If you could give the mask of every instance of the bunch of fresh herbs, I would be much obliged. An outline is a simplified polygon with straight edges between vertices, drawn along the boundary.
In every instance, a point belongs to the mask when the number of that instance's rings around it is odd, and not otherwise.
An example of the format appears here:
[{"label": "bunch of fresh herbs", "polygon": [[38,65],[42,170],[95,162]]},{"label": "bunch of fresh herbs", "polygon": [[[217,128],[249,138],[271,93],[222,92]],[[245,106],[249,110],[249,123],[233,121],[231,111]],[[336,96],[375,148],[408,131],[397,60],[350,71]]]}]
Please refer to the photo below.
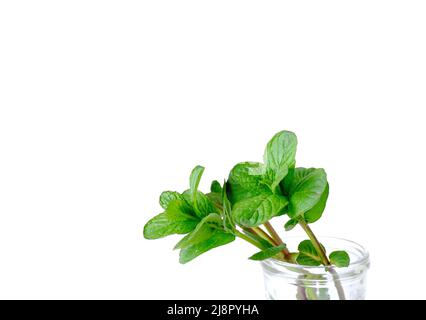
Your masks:
[{"label": "bunch of fresh herbs", "polygon": [[[253,255],[249,259],[258,260],[273,258],[287,262],[307,266],[329,266],[332,272],[332,266],[345,267],[351,262],[346,251],[335,251],[327,255],[324,246],[320,243],[309,225],[320,219],[325,208],[329,193],[329,186],[325,169],[296,167],[295,157],[298,139],[294,133],[287,131],[280,131],[269,141],[264,152],[263,163],[253,162],[242,162],[234,166],[227,179],[222,184],[217,181],[212,181],[210,193],[203,193],[198,188],[204,169],[201,165],[195,167],[190,175],[189,189],[183,192],[166,191],[161,194],[159,202],[164,211],[147,222],[144,228],[144,238],[149,239],[156,239],[175,234],[186,234],[174,247],[180,250],[180,263],[186,263],[212,249],[229,243],[238,238],[243,239],[261,250]],[[287,215],[288,220],[283,227],[288,232],[298,225],[306,232],[308,239],[301,242],[296,250],[290,250],[269,222],[273,217]]]}]

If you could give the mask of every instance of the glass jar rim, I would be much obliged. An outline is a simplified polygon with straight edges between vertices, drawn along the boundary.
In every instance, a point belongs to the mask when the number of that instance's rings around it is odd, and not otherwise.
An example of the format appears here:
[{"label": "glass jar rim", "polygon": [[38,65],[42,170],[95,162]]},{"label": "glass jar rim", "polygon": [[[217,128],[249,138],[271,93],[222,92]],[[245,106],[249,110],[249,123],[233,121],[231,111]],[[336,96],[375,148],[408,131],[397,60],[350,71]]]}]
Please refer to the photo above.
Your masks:
[{"label": "glass jar rim", "polygon": [[[355,261],[351,261],[348,267],[336,268],[339,272],[340,276],[350,275],[353,271],[361,267],[369,268],[369,254],[365,247],[353,241],[346,239],[337,237],[325,236],[317,236],[326,244],[327,239],[341,242],[346,244],[346,247],[341,248],[341,250],[345,250],[349,247],[356,249],[359,256]],[[268,265],[272,268],[277,268],[281,267],[288,270],[316,270],[321,271],[328,267],[323,265],[317,266],[307,266],[295,264],[275,259],[276,258],[268,258],[270,259],[263,260],[262,264]],[[302,236],[292,236],[287,238],[287,240],[306,239],[306,237]]]}]

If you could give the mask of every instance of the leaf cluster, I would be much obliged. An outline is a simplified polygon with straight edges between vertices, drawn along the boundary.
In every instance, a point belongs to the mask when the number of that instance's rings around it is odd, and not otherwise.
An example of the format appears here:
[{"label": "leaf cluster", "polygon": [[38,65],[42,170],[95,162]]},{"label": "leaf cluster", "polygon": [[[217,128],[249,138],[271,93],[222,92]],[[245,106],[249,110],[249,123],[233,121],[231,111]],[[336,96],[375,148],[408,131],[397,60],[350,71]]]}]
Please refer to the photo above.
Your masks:
[{"label": "leaf cluster", "polygon": [[185,234],[175,247],[180,250],[180,262],[185,263],[214,248],[230,243],[238,236],[262,250],[249,258],[255,260],[261,260],[273,257],[298,264],[312,266],[333,264],[338,267],[349,266],[349,255],[343,251],[332,252],[329,258],[325,257],[325,248],[313,238],[300,242],[297,251],[289,254],[286,245],[278,238],[274,232],[269,235],[260,228],[274,217],[286,215],[288,220],[284,227],[285,231],[290,231],[299,224],[306,226],[320,220],[325,209],[329,193],[329,186],[325,170],[321,168],[312,168],[296,167],[297,136],[289,131],[281,131],[272,137],[264,151],[263,162],[241,162],[233,167],[227,179],[222,184],[213,180],[209,193],[205,194],[198,190],[204,168],[198,165],[192,170],[189,181],[189,189],[181,193],[174,191],[164,191],[160,197],[160,204],[164,211],[147,222],[144,228],[144,237],[148,239],[157,239],[173,234]]}]

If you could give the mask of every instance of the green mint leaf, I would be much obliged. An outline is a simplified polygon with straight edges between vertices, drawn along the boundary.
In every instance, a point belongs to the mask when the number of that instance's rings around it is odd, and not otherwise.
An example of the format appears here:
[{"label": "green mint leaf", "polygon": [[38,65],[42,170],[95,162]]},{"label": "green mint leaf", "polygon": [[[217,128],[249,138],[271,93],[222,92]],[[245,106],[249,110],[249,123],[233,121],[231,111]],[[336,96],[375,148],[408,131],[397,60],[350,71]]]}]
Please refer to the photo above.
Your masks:
[{"label": "green mint leaf", "polygon": [[180,193],[172,191],[163,191],[165,192],[161,193],[159,201],[160,204],[163,209],[167,209],[168,206],[171,201],[176,200],[183,200],[183,196]]},{"label": "green mint leaf", "polygon": [[205,169],[204,167],[197,165],[192,171],[190,177],[190,186],[191,196],[195,199],[199,184],[203,173]]},{"label": "green mint leaf", "polygon": [[218,214],[212,213],[201,220],[193,231],[184,237],[176,244],[175,249],[181,249],[198,242],[204,241],[205,239],[209,238],[212,233],[217,229],[221,229],[222,220]]},{"label": "green mint leaf", "polygon": [[220,246],[225,245],[235,240],[235,236],[233,234],[225,232],[218,232],[211,236],[208,240],[197,243],[192,245],[185,248],[180,251],[180,257],[179,259],[180,263],[184,264],[194,259],[200,255],[212,249]]},{"label": "green mint leaf", "polygon": [[210,187],[212,193],[217,193],[221,194],[222,192],[222,187],[218,181],[216,180],[214,180],[211,185],[211,189]]},{"label": "green mint leaf", "polygon": [[293,183],[294,176],[295,172],[295,168],[290,168],[285,178],[281,181],[280,185],[282,193],[287,196],[289,196],[289,192],[288,191],[290,190]]},{"label": "green mint leaf", "polygon": [[[299,252],[301,252],[314,255],[317,256],[319,256],[311,240],[303,240],[303,241],[299,243],[298,248]],[[324,251],[324,252],[326,251],[324,246],[321,244],[320,244]]]},{"label": "green mint leaf", "polygon": [[212,211],[211,212],[211,213],[216,212],[221,212],[223,207],[222,200],[222,195],[221,193],[211,192],[209,193],[207,193],[206,196],[214,206],[217,209]]},{"label": "green mint leaf", "polygon": [[325,209],[329,193],[329,186],[327,182],[325,189],[316,205],[311,209],[304,213],[304,218],[307,223],[313,223],[320,219],[324,210]]},{"label": "green mint leaf", "polygon": [[222,205],[223,203],[222,213],[224,224],[225,229],[234,231],[235,229],[235,224],[234,220],[232,216],[232,207],[227,195],[227,183],[225,180],[224,183],[222,191]]},{"label": "green mint leaf", "polygon": [[320,266],[321,264],[321,262],[319,258],[313,257],[309,255],[307,255],[303,253],[299,253],[296,259],[296,261],[299,265],[312,266]]},{"label": "green mint leaf", "polygon": [[200,255],[212,249],[229,243],[235,240],[235,236],[231,233],[227,232],[223,229],[222,221],[219,215],[213,213],[203,219],[192,232],[183,238],[175,247],[181,249],[180,254],[180,263],[187,263]]},{"label": "green mint leaf", "polygon": [[338,267],[348,267],[350,263],[350,258],[347,252],[345,251],[334,251],[329,255],[330,263]]},{"label": "green mint leaf", "polygon": [[232,214],[237,224],[246,227],[255,227],[260,225],[268,221],[273,217],[278,215],[288,204],[288,200],[283,196],[272,194],[267,195],[261,195],[238,202],[234,205],[233,209]]},{"label": "green mint leaf", "polygon": [[295,219],[290,219],[285,225],[284,227],[286,231],[289,231],[293,229],[298,223],[299,222]]},{"label": "green mint leaf", "polygon": [[259,163],[248,162],[244,162],[236,165],[231,171],[227,182],[228,186],[228,197],[232,204],[234,204],[240,201],[257,196],[263,194],[271,194],[270,188],[263,183],[263,164]]},{"label": "green mint leaf", "polygon": [[266,168],[266,179],[269,183],[272,191],[275,192],[277,187],[287,174],[289,169],[295,166],[295,158],[297,146],[297,137],[293,132],[285,131],[281,131],[275,135],[267,144],[264,155],[264,161]]},{"label": "green mint leaf", "polygon": [[199,221],[199,218],[195,216],[192,208],[183,200],[173,200],[168,205],[167,210],[148,221],[144,227],[144,237],[147,239],[158,239],[173,234],[185,234],[195,229]]},{"label": "green mint leaf", "polygon": [[278,246],[277,246],[266,249],[259,252],[249,257],[250,258],[248,259],[260,261],[258,260],[264,260],[273,257],[287,247],[283,244]]},{"label": "green mint leaf", "polygon": [[299,253],[296,259],[296,262],[301,265],[312,266],[317,266],[321,265],[321,259],[318,254],[314,246],[310,240],[305,240],[301,242],[300,243],[298,247]]},{"label": "green mint leaf", "polygon": [[327,177],[325,171],[322,169],[308,168],[310,169],[302,168],[296,168],[288,191],[289,198],[290,202],[288,215],[292,218],[298,217],[310,210],[319,202],[327,186]]},{"label": "green mint leaf", "polygon": [[199,217],[203,216],[202,212],[199,210],[198,205],[198,187],[203,173],[205,169],[204,167],[197,165],[192,171],[190,177],[190,187],[189,191],[190,199],[190,203],[192,203],[196,212]]},{"label": "green mint leaf", "polygon": [[221,193],[223,208],[225,215],[230,216],[232,211],[232,206],[230,201],[228,197],[228,191],[227,193],[228,185],[228,184],[225,179],[223,186],[222,193]]},{"label": "green mint leaf", "polygon": [[297,263],[297,258],[299,254],[299,252],[291,252],[290,255],[290,262],[293,263]]},{"label": "green mint leaf", "polygon": [[203,193],[199,191],[198,190],[195,194],[196,203],[192,202],[193,196],[191,190],[186,190],[182,195],[184,198],[188,203],[192,203],[196,215],[200,218],[204,218],[206,216],[211,213],[215,213],[219,212],[217,208],[209,197]]},{"label": "green mint leaf", "polygon": [[207,198],[213,203],[217,210],[212,212],[222,212],[223,210],[223,203],[222,199],[223,189],[219,182],[216,180],[214,180],[211,185],[211,192],[206,194]]},{"label": "green mint leaf", "polygon": [[211,200],[204,194],[198,190],[198,188],[202,175],[204,171],[204,167],[200,166],[196,166],[192,171],[190,177],[190,189],[185,191],[183,194],[184,198],[190,203],[192,203],[194,210],[198,217],[202,218],[206,216],[211,213],[218,212],[217,208]]}]

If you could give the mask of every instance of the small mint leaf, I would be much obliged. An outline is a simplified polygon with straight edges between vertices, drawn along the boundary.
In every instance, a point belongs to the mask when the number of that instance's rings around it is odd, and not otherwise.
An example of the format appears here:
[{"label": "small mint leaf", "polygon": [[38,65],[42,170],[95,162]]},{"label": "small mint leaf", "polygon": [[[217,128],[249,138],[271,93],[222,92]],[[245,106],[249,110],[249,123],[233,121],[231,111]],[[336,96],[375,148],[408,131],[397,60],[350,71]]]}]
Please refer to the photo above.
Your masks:
[{"label": "small mint leaf", "polygon": [[217,193],[221,194],[222,192],[222,187],[218,181],[216,180],[214,180],[211,184],[211,185],[210,189],[212,193]]},{"label": "small mint leaf", "polygon": [[293,229],[298,223],[299,222],[295,219],[290,219],[285,225],[284,227],[286,231],[289,231]]},{"label": "small mint leaf", "polygon": [[258,261],[260,260],[264,260],[272,257],[276,255],[281,251],[287,247],[283,244],[281,245],[277,246],[266,249],[259,252],[251,256],[249,259]]},{"label": "small mint leaf", "polygon": [[350,258],[347,252],[345,251],[334,251],[329,256],[331,264],[332,264],[338,267],[348,267],[350,263]]}]

